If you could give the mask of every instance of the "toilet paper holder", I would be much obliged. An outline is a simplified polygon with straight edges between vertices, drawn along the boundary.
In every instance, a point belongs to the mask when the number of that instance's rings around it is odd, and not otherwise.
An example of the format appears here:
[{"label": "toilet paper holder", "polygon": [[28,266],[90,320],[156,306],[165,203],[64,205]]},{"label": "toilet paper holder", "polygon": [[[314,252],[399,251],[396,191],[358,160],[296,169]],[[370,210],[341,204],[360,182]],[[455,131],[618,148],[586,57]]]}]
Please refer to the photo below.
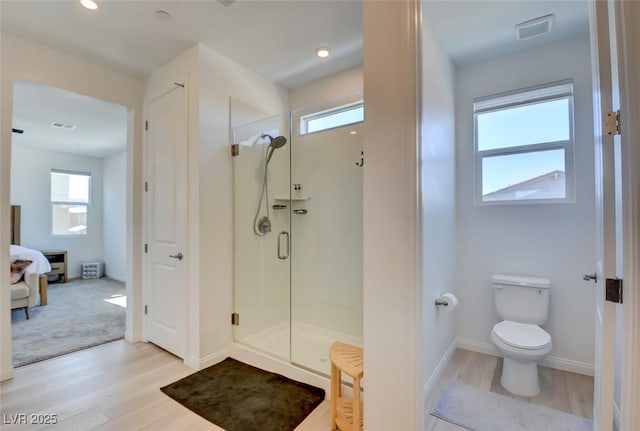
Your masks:
[{"label": "toilet paper holder", "polygon": [[442,295],[435,299],[435,305],[438,306],[449,307],[447,308],[452,309],[457,306],[458,300],[453,293],[446,293]]}]

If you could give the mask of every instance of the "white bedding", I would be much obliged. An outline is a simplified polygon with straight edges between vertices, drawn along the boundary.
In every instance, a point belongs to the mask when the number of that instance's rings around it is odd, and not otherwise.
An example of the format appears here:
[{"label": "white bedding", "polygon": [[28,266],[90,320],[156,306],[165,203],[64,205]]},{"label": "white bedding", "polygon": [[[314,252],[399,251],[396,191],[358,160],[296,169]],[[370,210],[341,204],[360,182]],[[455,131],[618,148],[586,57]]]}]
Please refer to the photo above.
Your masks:
[{"label": "white bedding", "polygon": [[11,258],[29,260],[33,262],[26,268],[25,272],[30,273],[44,274],[51,271],[51,267],[49,262],[43,254],[39,251],[16,245],[10,245],[10,254]]}]

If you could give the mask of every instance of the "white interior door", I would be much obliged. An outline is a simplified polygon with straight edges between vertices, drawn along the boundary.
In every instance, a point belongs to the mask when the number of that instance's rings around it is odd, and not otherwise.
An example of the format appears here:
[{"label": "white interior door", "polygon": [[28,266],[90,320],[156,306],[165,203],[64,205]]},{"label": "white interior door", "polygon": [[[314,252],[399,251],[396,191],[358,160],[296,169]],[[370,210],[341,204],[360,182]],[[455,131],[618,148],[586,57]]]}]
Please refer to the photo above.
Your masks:
[{"label": "white interior door", "polygon": [[603,131],[601,119],[603,113],[617,110],[619,106],[619,92],[617,78],[617,64],[615,23],[609,12],[607,2],[590,2],[592,45],[592,60],[594,67],[594,114],[596,186],[596,228],[598,241],[595,276],[597,293],[596,298],[596,341],[595,364],[594,409],[594,426],[597,431],[609,431],[613,429],[613,412],[615,372],[616,304],[605,300],[605,278],[615,278],[619,274],[620,266],[621,223],[620,214],[616,207],[620,197],[616,195],[620,191],[616,184],[620,174],[616,167],[616,145],[619,150],[619,139],[606,135]]},{"label": "white interior door", "polygon": [[147,109],[148,117],[146,136],[147,189],[145,203],[146,240],[145,269],[145,338],[150,341],[180,357],[184,358],[186,350],[186,283],[185,270],[187,187],[187,112],[185,88],[177,87],[150,102]]}]

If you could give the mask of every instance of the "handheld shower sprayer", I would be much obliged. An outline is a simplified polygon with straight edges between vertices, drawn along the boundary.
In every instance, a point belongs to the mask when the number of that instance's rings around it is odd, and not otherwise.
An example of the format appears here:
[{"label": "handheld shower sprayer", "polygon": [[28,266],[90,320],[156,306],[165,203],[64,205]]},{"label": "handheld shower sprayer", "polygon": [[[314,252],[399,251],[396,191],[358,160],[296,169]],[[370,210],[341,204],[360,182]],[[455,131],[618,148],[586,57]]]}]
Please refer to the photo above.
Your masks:
[{"label": "handheld shower sprayer", "polygon": [[[270,142],[267,147],[265,154],[264,171],[261,193],[253,225],[254,233],[259,236],[264,236],[266,233],[271,231],[271,222],[269,218],[268,177],[268,165],[276,149],[283,147],[287,142],[286,137],[282,136],[272,137],[271,135],[263,133],[260,137],[263,138],[269,138]],[[267,215],[260,217],[260,212],[264,201]]]}]

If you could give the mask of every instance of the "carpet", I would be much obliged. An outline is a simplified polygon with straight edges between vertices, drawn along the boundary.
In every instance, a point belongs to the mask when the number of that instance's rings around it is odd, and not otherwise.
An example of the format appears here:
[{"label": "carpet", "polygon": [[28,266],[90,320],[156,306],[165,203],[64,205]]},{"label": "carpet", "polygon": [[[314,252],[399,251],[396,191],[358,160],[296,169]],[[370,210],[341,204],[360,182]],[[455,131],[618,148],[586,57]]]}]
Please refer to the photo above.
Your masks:
[{"label": "carpet", "polygon": [[291,380],[283,376],[253,367],[227,357],[224,361],[188,376],[161,389],[164,393],[204,418],[228,431],[293,431],[324,399],[324,390],[302,383]]},{"label": "carpet", "polygon": [[456,382],[449,382],[445,388],[432,410],[431,414],[452,423],[474,431],[593,431],[593,424],[591,420],[538,405],[514,399]]},{"label": "carpet", "polygon": [[51,283],[48,287],[48,305],[43,307],[37,306],[30,309],[30,320],[25,319],[24,310],[12,310],[13,365],[17,367],[113,341],[124,337],[126,307],[125,284],[105,277],[99,279],[71,280],[66,283]]}]

